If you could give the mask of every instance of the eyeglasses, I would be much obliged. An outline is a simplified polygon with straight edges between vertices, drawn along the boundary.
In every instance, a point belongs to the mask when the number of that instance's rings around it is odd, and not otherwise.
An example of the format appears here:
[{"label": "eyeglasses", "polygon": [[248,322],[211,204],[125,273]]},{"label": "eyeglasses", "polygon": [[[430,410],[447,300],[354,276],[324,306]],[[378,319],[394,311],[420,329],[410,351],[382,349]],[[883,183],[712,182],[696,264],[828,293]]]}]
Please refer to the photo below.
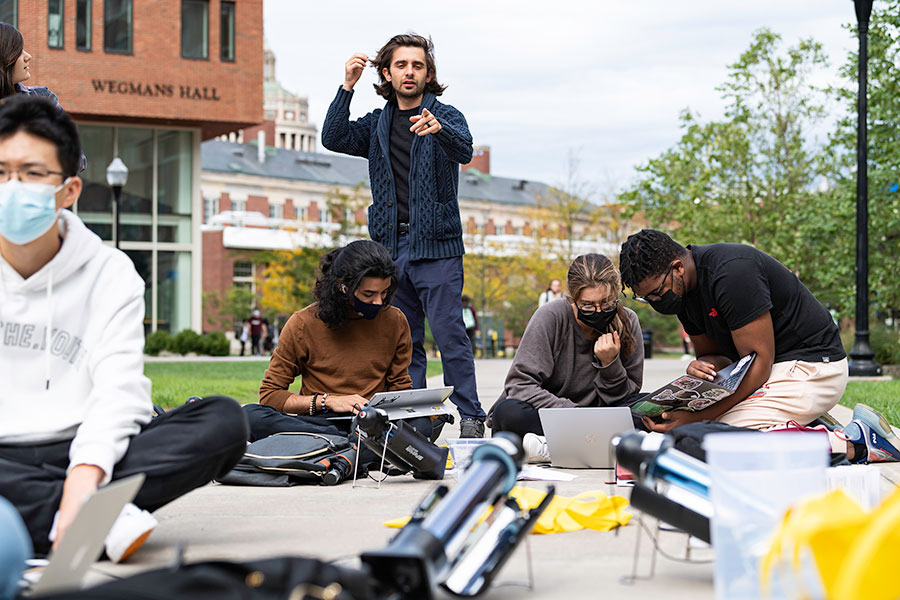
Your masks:
[{"label": "eyeglasses", "polygon": [[592,314],[598,311],[608,313],[617,310],[619,303],[618,299],[610,304],[598,305],[594,303],[580,304],[576,303],[576,307],[584,313],[587,314]]},{"label": "eyeglasses", "polygon": [[662,299],[660,298],[660,293],[665,284],[666,281],[673,270],[675,264],[671,264],[668,269],[661,283],[652,293],[642,296],[633,295],[633,299],[639,302],[648,303]]},{"label": "eyeglasses", "polygon": [[41,167],[33,166],[15,169],[4,166],[0,166],[0,183],[6,183],[11,179],[13,174],[16,174],[19,181],[23,183],[43,183],[51,175],[59,175],[65,177],[65,173],[56,171],[51,171]]}]

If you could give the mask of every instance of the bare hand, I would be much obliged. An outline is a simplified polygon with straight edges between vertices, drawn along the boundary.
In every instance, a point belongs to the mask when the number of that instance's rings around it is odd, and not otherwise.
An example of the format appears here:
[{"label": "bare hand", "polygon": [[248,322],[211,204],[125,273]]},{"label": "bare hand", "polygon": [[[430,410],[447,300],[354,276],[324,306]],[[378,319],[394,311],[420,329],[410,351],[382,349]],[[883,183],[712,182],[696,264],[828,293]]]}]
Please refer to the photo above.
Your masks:
[{"label": "bare hand", "polygon": [[74,520],[78,512],[89,496],[96,491],[104,476],[104,471],[97,466],[81,464],[74,467],[69,473],[64,482],[63,492],[59,507],[59,518],[57,522],[57,532],[53,547],[55,549]]},{"label": "bare hand", "polygon": [[357,394],[350,395],[328,395],[326,402],[327,409],[332,412],[339,413],[347,413],[358,414],[361,409],[367,404],[368,400]]},{"label": "bare hand", "polygon": [[421,136],[438,133],[442,128],[440,122],[426,109],[423,110],[421,115],[413,115],[409,120],[415,124],[410,127],[410,131],[414,132]]},{"label": "bare hand", "polygon": [[688,364],[686,371],[687,374],[703,379],[711,381],[714,379],[717,373],[714,365],[708,362],[697,359]]},{"label": "bare hand", "polygon": [[660,417],[666,421],[663,423],[657,423],[646,416],[642,417],[642,421],[649,430],[662,433],[665,433],[677,427],[702,420],[698,413],[684,410],[676,410],[678,411],[663,412]]},{"label": "bare hand", "polygon": [[360,78],[368,62],[368,58],[366,54],[362,53],[355,53],[345,64],[345,78],[343,86],[346,91],[351,91]]},{"label": "bare hand", "polygon": [[595,355],[603,367],[608,366],[618,356],[620,349],[620,339],[617,331],[611,333],[603,334],[599,336],[594,345],[593,351]]}]

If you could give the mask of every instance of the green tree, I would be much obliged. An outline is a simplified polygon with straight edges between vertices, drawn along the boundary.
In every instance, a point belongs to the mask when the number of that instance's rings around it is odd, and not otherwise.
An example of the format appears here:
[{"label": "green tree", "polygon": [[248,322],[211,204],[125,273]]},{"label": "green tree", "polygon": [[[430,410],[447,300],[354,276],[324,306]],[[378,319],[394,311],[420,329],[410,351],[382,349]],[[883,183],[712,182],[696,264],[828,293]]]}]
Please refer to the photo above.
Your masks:
[{"label": "green tree", "polygon": [[217,291],[203,293],[204,315],[205,322],[214,330],[223,331],[231,329],[232,325],[247,317],[256,302],[256,298],[248,287],[235,285],[227,289],[224,295]]},{"label": "green tree", "polygon": [[844,229],[843,214],[838,195],[818,189],[825,169],[822,154],[811,133],[824,119],[825,93],[812,84],[815,73],[827,64],[819,44],[809,38],[783,51],[781,36],[767,29],[757,30],[749,47],[730,67],[727,81],[717,88],[727,104],[723,120],[704,122],[687,109],[681,115],[682,138],[672,147],[638,168],[640,179],[622,195],[629,216],[641,215],[652,227],[671,231],[681,243],[742,242],[761,248],[792,268],[816,293],[826,290],[839,269],[833,261],[841,256],[827,247],[835,244],[834,234]]},{"label": "green tree", "polygon": [[339,226],[332,234],[333,238],[340,243],[341,238],[351,236],[356,239],[361,238],[368,238],[366,227],[357,218],[358,212],[370,204],[370,199],[364,192],[365,187],[363,182],[360,182],[349,191],[344,191],[340,188],[335,188],[325,194],[327,212]]},{"label": "green tree", "polygon": [[[868,74],[867,99],[869,246],[869,277],[870,299],[874,312],[892,316],[896,320],[900,315],[900,288],[898,278],[897,258],[900,254],[900,100],[900,0],[881,0],[873,4],[868,40]],[[845,85],[832,91],[845,109],[831,141],[830,154],[831,177],[838,183],[834,193],[845,209],[842,213],[846,219],[845,239],[832,241],[840,246],[845,266],[840,272],[839,284],[846,314],[852,314],[855,306],[855,242],[857,97],[858,55],[855,51],[849,54],[841,69]],[[855,25],[846,27],[855,41],[858,33]]]},{"label": "green tree", "polygon": [[268,251],[259,253],[255,260],[266,264],[259,284],[260,304],[264,312],[269,316],[282,315],[289,315],[313,302],[313,292],[316,270],[321,258],[330,248],[303,248],[292,251]]}]

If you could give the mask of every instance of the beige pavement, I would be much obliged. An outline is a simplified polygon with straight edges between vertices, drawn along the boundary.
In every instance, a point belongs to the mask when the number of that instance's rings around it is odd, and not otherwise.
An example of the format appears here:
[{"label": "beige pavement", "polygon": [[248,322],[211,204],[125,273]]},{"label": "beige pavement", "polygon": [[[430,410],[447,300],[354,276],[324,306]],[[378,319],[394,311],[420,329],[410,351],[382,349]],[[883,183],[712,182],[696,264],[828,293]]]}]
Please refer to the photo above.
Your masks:
[{"label": "beige pavement", "polygon": [[[241,560],[288,554],[312,556],[354,564],[354,557],[364,550],[382,547],[396,531],[382,527],[383,521],[408,514],[434,484],[407,476],[388,479],[378,490],[371,481],[353,490],[349,483],[334,487],[250,488],[210,485],[193,492],[155,513],[161,523],[145,546],[125,565],[101,564],[101,570],[120,575],[170,565],[178,542],[186,543],[186,558],[191,561],[215,559]],[[710,549],[692,549],[693,559],[707,562],[679,562],[659,557],[654,578],[625,585],[620,579],[631,572],[638,529],[635,521],[617,532],[588,531],[529,537],[535,576],[535,588],[532,594],[520,587],[497,585],[485,597],[496,599],[531,598],[688,598],[695,600],[714,597]],[[476,360],[479,394],[486,409],[500,393],[510,360]],[[575,480],[557,485],[557,493],[568,497],[590,489],[629,496],[627,489],[607,486],[607,471],[579,471]],[[644,389],[652,389],[682,373],[686,364],[676,359],[653,359],[646,362]],[[497,582],[523,581],[527,575],[524,546],[520,547],[497,578]],[[684,558],[686,535],[662,532],[661,544],[668,553]],[[650,564],[650,538],[642,535],[639,556],[639,574],[646,574]],[[443,437],[457,437],[455,427],[445,429]],[[442,384],[440,376],[429,381],[430,386]],[[532,482],[524,485],[541,488],[546,484]],[[847,414],[839,410],[837,416],[846,421]],[[896,481],[895,470],[884,470]]]}]

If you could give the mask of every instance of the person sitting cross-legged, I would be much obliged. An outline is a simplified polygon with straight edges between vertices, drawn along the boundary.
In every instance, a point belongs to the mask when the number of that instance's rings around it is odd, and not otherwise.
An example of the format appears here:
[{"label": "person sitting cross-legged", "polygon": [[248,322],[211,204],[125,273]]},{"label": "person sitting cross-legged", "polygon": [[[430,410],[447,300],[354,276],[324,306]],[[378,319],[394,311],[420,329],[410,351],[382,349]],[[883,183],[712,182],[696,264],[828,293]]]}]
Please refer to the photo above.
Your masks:
[{"label": "person sitting cross-legged", "polygon": [[145,285],[128,256],[104,243],[69,209],[79,197],[83,184],[77,173],[82,154],[78,131],[73,121],[50,100],[19,95],[5,99],[0,107],[0,330],[0,494],[16,508],[26,525],[35,553],[44,555],[64,537],[84,502],[101,485],[142,472],[147,478],[131,504],[125,507],[106,539],[106,554],[114,561],[123,560],[141,545],[157,524],[150,512],[231,470],[246,448],[247,423],[236,401],[221,396],[181,407],[152,420],[151,382],[143,375]]},{"label": "person sitting cross-legged", "polygon": [[[412,350],[409,326],[402,312],[390,304],[397,286],[396,269],[390,255],[384,247],[374,241],[360,240],[330,252],[321,259],[314,289],[316,302],[294,313],[285,325],[260,386],[258,404],[245,405],[253,441],[281,432],[308,432],[346,434],[350,432],[350,419],[332,419],[328,417],[357,414],[377,392],[411,389],[412,383],[408,371]],[[421,417],[405,421],[425,437],[432,438],[431,418]],[[298,376],[302,378],[298,394],[288,390]]]},{"label": "person sitting cross-legged", "polygon": [[629,406],[639,399],[643,376],[643,342],[637,315],[619,303],[620,283],[618,270],[607,257],[599,254],[587,254],[577,257],[570,265],[567,278],[568,294],[565,298],[553,300],[537,309],[528,324],[506,379],[503,392],[489,413],[489,422],[494,432],[509,431],[522,437],[528,461],[549,461],[538,409],[602,406]]}]

